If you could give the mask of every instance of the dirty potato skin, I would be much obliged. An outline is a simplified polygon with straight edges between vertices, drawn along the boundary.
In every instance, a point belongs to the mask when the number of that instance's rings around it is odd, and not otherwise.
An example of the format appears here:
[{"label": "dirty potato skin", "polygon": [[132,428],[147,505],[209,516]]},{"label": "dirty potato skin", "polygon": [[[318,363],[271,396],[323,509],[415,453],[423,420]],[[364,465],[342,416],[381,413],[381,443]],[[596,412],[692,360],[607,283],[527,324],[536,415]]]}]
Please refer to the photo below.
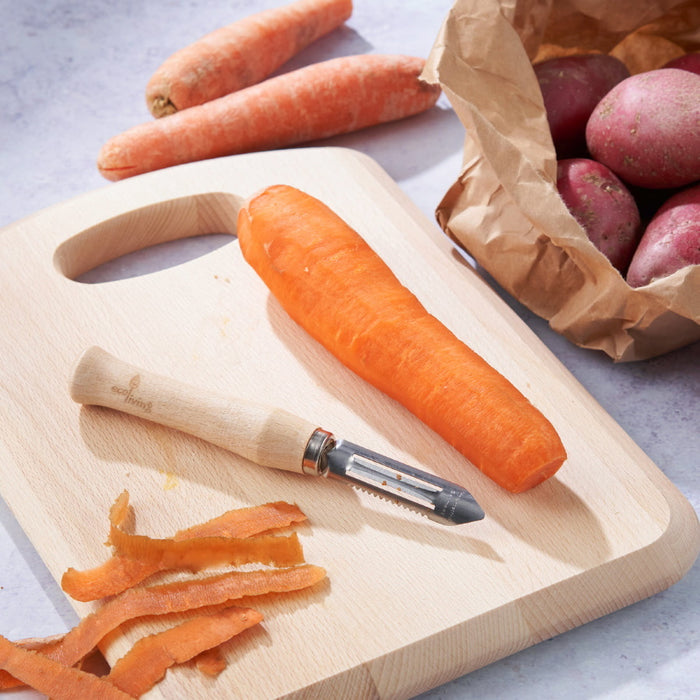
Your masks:
[{"label": "dirty potato skin", "polygon": [[669,188],[685,186],[695,181],[700,173],[700,76],[686,70],[664,68],[634,75],[617,84],[599,103],[590,116],[586,129],[586,140],[591,157],[607,166],[627,184],[649,188]]},{"label": "dirty potato skin", "polygon": [[560,160],[557,167],[557,188],[569,211],[585,231],[591,241],[619,272],[624,275],[641,236],[641,219],[635,200],[620,179],[604,165],[590,159],[576,158]]},{"label": "dirty potato skin", "polygon": [[672,196],[659,210],[648,225],[633,257],[627,273],[627,283],[634,287],[640,287],[667,276],[678,270],[690,265],[700,264],[700,183],[687,188]]}]

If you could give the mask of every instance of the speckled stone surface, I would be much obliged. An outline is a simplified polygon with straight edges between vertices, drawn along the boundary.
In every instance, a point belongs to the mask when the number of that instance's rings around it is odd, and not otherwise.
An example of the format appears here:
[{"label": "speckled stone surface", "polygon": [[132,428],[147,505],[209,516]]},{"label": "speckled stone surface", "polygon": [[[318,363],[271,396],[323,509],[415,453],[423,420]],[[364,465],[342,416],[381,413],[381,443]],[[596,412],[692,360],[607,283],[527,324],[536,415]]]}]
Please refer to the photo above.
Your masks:
[{"label": "speckled stone surface", "polygon": [[[165,57],[199,36],[236,18],[280,3],[269,0],[218,2],[211,0],[123,0],[115,4],[101,0],[25,0],[21,3],[0,0],[3,49],[0,59],[0,226],[47,207],[108,184],[97,172],[94,161],[101,144],[112,135],[149,117],[142,94],[148,77]],[[455,700],[459,698],[568,698],[613,698],[617,700],[667,700],[700,697],[700,564],[696,564],[682,580],[664,592],[526,650],[422,695],[422,700]],[[603,355],[577,348],[550,330],[546,323],[503,294],[510,305],[675,484],[698,511],[700,507],[700,344],[646,362],[616,365]],[[436,205],[459,171],[464,132],[444,98],[436,110],[405,122],[334,139],[327,143],[359,149],[374,158],[432,220]],[[0,500],[0,634],[13,638],[59,633],[74,624],[77,617],[5,504]],[[354,14],[346,27],[317,42],[291,63],[296,65],[350,53],[378,52],[426,55],[451,4],[450,0],[356,0]],[[2,698],[33,698],[35,693],[10,693]]]}]

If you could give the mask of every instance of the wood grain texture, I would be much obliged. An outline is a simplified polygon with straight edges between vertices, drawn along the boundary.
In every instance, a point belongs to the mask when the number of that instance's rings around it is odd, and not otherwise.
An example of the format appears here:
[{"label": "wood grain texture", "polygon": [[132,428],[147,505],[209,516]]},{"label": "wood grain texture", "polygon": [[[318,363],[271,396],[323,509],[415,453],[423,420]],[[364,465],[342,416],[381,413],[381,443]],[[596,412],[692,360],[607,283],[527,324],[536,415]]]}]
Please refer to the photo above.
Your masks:
[{"label": "wood grain texture", "polygon": [[[91,567],[106,557],[107,508],[124,488],[130,491],[139,531],[161,537],[232,508],[281,499],[297,503],[310,518],[300,533],[307,561],[327,568],[329,584],[315,592],[259,602],[266,621],[225,648],[231,664],[215,682],[189,668],[173,669],[151,697],[270,698],[405,698],[667,588],[684,575],[699,553],[700,537],[697,516],[682,495],[494,292],[452,252],[451,245],[374,162],[354,152],[336,149],[300,149],[221,159],[179,167],[111,185],[29,217],[0,232],[1,363],[0,490],[56,579],[68,566]],[[193,234],[235,233],[235,215],[242,199],[276,182],[292,184],[325,201],[361,233],[426,307],[507,377],[553,421],[570,457],[554,478],[529,492],[512,496],[493,484],[409,413],[353,375],[291,322],[242,258],[235,239],[208,254],[150,274],[98,284],[75,282],[80,274],[117,255]],[[78,356],[94,344],[136,365],[202,387],[277,406],[348,439],[468,487],[487,513],[485,520],[457,528],[445,527],[339,483],[263,468],[194,437],[111,409],[78,405],[69,397],[69,378]],[[106,644],[106,656],[114,662],[134,637],[157,626],[152,622],[132,625]]]}]

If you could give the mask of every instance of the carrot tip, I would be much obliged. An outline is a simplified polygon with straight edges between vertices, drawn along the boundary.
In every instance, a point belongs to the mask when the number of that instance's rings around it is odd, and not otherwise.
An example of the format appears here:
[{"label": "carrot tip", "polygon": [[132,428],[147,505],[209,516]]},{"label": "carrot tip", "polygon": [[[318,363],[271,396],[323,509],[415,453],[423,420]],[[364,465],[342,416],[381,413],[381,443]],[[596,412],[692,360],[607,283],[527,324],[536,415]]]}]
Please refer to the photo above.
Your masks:
[{"label": "carrot tip", "polygon": [[111,181],[116,181],[130,177],[132,175],[137,174],[135,167],[110,168],[104,167],[98,165],[98,170],[102,176]]}]

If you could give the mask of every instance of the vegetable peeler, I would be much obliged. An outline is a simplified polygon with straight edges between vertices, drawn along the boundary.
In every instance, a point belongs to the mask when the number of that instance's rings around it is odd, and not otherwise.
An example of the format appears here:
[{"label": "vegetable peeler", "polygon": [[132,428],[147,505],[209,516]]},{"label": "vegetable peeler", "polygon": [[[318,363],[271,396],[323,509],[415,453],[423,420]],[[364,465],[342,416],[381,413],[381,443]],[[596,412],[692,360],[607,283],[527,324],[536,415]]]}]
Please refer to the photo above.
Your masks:
[{"label": "vegetable peeler", "polygon": [[485,513],[470,493],[458,485],[342,439],[304,419],[280,409],[204,390],[130,365],[96,346],[87,349],[77,361],[70,383],[70,395],[77,403],[107,407],[186,432],[239,455],[259,465],[314,476],[337,478],[406,506],[442,524],[462,524],[483,519]]}]

